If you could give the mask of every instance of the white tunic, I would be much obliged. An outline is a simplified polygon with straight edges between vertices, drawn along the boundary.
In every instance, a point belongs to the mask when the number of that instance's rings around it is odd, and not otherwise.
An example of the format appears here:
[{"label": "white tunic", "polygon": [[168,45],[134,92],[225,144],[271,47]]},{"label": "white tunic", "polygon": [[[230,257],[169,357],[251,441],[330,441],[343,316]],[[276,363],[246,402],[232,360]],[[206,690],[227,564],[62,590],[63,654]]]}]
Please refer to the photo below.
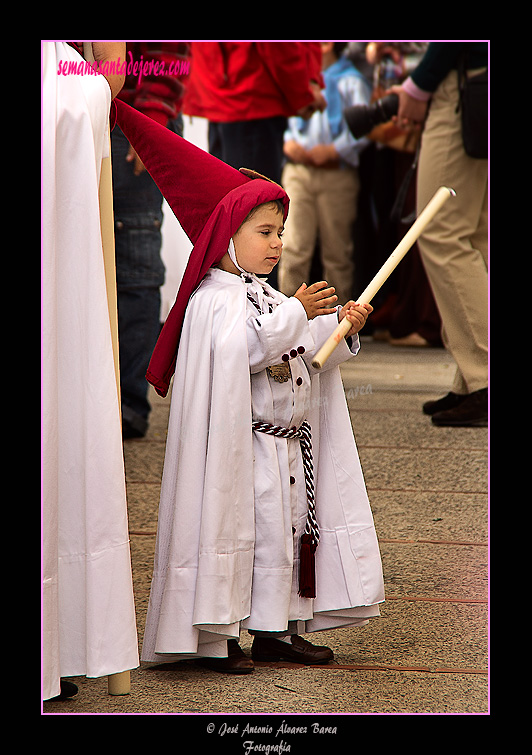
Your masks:
[{"label": "white tunic", "polygon": [[[319,374],[311,365],[312,356],[338,323],[336,313],[309,321],[300,302],[265,287],[268,295],[260,304],[262,315],[246,294],[257,300],[257,281],[248,287],[242,277],[212,268],[191,299],[185,319],[172,392],[172,402],[161,497],[154,573],[142,655],[145,661],[161,661],[196,655],[226,655],[226,639],[238,636],[241,628],[282,633],[294,621],[300,633],[364,622],[379,613],[378,605],[384,598],[380,554],[350,422],[338,365],[354,355],[344,340]],[[320,526],[320,542],[316,554],[316,599],[298,596],[299,542],[307,517],[306,489],[299,440],[279,438],[250,430],[253,419],[292,428],[308,420],[312,427],[317,519]],[[289,356],[290,378],[286,383],[273,380],[266,367],[283,363],[283,355]]]},{"label": "white tunic", "polygon": [[58,75],[59,61],[81,63],[81,57],[65,43],[43,42],[43,89],[42,392],[43,668],[43,700],[60,694],[60,676],[103,676],[135,668],[139,662],[131,569],[121,428],[103,258],[98,190],[102,159],[109,150],[108,122],[111,93],[104,76]]}]

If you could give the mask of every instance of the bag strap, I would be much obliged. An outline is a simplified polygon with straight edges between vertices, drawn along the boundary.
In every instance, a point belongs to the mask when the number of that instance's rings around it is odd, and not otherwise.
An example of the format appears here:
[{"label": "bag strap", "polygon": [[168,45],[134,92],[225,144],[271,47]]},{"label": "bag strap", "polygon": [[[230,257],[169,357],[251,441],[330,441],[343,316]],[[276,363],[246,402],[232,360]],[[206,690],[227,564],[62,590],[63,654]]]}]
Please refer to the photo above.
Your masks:
[{"label": "bag strap", "polygon": [[407,216],[402,218],[403,209],[411,182],[416,172],[421,146],[421,139],[419,139],[411,164],[405,174],[398,191],[392,208],[390,212],[390,222],[401,222],[407,224],[415,220],[416,214],[415,210]]}]

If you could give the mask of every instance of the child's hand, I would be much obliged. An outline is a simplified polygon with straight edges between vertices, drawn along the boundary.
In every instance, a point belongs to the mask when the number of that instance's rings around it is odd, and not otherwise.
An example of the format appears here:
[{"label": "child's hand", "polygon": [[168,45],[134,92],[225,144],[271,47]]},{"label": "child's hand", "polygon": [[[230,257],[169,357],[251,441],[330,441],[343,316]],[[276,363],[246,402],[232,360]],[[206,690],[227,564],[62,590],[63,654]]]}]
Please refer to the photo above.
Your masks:
[{"label": "child's hand", "polygon": [[327,164],[336,162],[339,158],[339,154],[333,144],[318,144],[308,150],[308,161],[312,164],[319,167]]},{"label": "child's hand", "polygon": [[368,304],[357,304],[353,301],[348,301],[339,312],[339,322],[346,318],[351,324],[351,328],[345,337],[348,338],[359,332],[365,324],[368,316],[373,310],[372,306]]},{"label": "child's hand", "polygon": [[284,142],[283,149],[284,154],[289,158],[291,162],[302,164],[306,164],[310,162],[308,156],[307,151],[304,147],[294,140],[289,140]]},{"label": "child's hand", "polygon": [[330,307],[339,298],[334,294],[335,288],[329,287],[326,281],[321,281],[308,286],[304,282],[294,295],[303,305],[307,314],[307,319],[313,319],[317,316],[335,313],[336,309]]}]

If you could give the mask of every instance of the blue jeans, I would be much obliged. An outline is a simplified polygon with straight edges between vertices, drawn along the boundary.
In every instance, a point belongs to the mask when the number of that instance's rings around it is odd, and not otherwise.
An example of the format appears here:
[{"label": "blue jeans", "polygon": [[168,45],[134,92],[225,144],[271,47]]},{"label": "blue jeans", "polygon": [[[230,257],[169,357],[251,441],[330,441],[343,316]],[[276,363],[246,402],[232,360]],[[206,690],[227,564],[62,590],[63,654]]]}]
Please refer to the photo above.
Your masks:
[{"label": "blue jeans", "polygon": [[125,161],[130,144],[120,129],[116,126],[111,133],[112,154],[118,317],[122,416],[124,427],[133,428],[133,435],[144,436],[148,426],[148,418],[151,408],[147,397],[148,385],[145,376],[149,361],[160,331],[160,287],[164,284],[165,268],[161,258],[161,227],[163,219],[162,204],[162,195],[150,175],[145,171],[139,176],[134,175],[133,164]]}]

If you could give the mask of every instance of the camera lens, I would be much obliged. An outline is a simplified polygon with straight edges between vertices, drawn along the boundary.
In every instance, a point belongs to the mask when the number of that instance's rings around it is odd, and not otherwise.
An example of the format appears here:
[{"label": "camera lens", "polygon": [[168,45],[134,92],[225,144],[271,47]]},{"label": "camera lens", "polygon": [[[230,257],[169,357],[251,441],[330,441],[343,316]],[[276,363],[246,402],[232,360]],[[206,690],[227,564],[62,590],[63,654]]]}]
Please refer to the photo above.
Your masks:
[{"label": "camera lens", "polygon": [[353,106],[344,110],[344,116],[348,126],[353,136],[358,139],[369,133],[375,126],[388,121],[397,113],[399,100],[397,94],[390,94],[367,106],[363,105],[357,106]]}]

